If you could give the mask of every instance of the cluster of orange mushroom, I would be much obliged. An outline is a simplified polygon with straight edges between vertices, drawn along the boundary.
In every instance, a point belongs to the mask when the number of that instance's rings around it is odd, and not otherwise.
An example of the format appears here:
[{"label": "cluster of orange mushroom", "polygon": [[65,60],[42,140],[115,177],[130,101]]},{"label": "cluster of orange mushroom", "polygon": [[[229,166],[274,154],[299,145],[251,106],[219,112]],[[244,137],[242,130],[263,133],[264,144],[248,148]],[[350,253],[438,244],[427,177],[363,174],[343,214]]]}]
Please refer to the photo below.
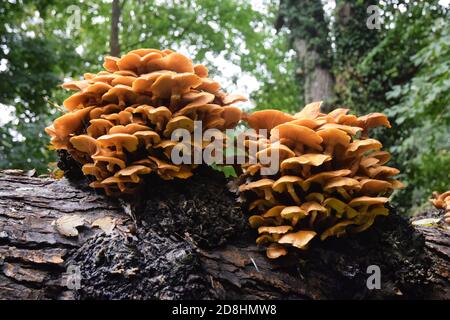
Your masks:
[{"label": "cluster of orange mushroom", "polygon": [[432,197],[432,198],[428,200],[432,203],[435,208],[439,209],[444,210],[444,221],[448,224],[450,224],[450,191],[447,191],[441,194],[437,192],[433,192]]},{"label": "cluster of orange mushroom", "polygon": [[[51,143],[54,148],[67,150],[82,167],[82,173],[92,178],[91,187],[104,189],[108,195],[131,192],[142,182],[144,174],[157,173],[162,179],[187,178],[192,175],[194,164],[175,164],[171,162],[171,152],[178,142],[170,138],[175,129],[182,128],[192,132],[194,128],[194,121],[201,121],[203,130],[214,128],[222,131],[235,126],[241,120],[241,110],[231,104],[246,98],[236,95],[228,95],[222,91],[219,83],[208,77],[208,69],[202,65],[196,65],[187,57],[171,50],[139,49],[130,52],[119,58],[107,56],[103,65],[106,70],[95,74],[91,73],[84,74],[84,80],[66,82],[63,87],[77,92],[63,102],[67,112],[52,123],[45,131],[51,136]],[[190,147],[203,149],[205,145],[197,146],[193,141]]]},{"label": "cluster of orange mushroom", "polygon": [[[293,116],[277,110],[262,110],[243,117],[250,127],[257,131],[257,139],[246,139],[246,146],[257,143],[259,152],[255,155],[256,161],[246,164],[239,191],[251,214],[249,219],[250,225],[258,230],[257,244],[265,244],[267,256],[274,259],[287,254],[290,247],[305,249],[316,236],[322,240],[332,236],[340,237],[348,233],[361,232],[370,227],[378,215],[387,215],[389,211],[385,206],[389,195],[396,189],[403,187],[402,183],[392,177],[400,172],[394,168],[385,165],[390,159],[390,153],[381,150],[382,144],[378,141],[369,137],[370,129],[381,126],[390,127],[388,119],[382,114],[374,113],[359,117],[347,113],[349,109],[339,108],[327,114],[321,113],[319,101],[308,105],[301,111]],[[275,152],[279,153],[279,172],[273,175],[264,175],[261,169],[268,165],[260,162],[260,155]],[[261,134],[261,129],[266,129],[271,134],[266,137]]]}]

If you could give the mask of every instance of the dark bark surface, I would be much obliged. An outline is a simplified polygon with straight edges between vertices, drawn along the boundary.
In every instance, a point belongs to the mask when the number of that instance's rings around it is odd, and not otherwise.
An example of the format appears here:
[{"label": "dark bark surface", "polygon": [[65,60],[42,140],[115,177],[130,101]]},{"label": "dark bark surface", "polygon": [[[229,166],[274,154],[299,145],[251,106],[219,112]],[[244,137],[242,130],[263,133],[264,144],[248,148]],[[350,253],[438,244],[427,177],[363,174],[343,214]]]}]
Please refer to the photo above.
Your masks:
[{"label": "dark bark surface", "polygon": [[[393,210],[390,216],[380,220],[367,232],[346,238],[314,243],[308,251],[293,253],[290,257],[271,262],[265,257],[264,250],[254,245],[255,231],[248,229],[245,216],[237,206],[233,195],[227,192],[223,177],[218,173],[202,169],[189,181],[164,182],[150,180],[139,197],[122,201],[107,198],[65,178],[58,181],[47,178],[31,177],[20,171],[0,171],[0,299],[88,299],[130,298],[135,299],[196,299],[237,298],[252,299],[415,298],[441,299],[450,297],[450,232],[440,227],[421,227],[416,230]],[[78,228],[79,236],[67,237],[57,231],[55,221],[61,217],[75,215],[84,218],[84,225]],[[366,273],[368,265],[378,265],[381,270],[381,290],[367,290],[366,281],[370,274]],[[115,227],[111,232],[92,226],[93,221],[105,217],[113,218]],[[73,289],[73,276],[67,273],[67,267],[79,268],[80,289]]]},{"label": "dark bark surface", "polygon": [[119,30],[119,26],[121,14],[121,5],[119,0],[113,0],[112,2],[111,15],[111,22],[110,45],[110,54],[117,57],[120,55],[120,51]]}]

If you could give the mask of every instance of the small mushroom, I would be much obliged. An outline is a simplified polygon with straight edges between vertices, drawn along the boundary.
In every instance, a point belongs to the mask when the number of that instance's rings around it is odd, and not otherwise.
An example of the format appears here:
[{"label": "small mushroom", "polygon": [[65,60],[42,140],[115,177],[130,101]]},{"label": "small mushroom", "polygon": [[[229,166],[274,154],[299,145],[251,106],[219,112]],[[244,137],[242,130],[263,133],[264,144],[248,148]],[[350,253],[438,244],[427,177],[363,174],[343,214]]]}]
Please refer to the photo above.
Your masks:
[{"label": "small mushroom", "polygon": [[248,220],[251,227],[255,229],[261,226],[265,225],[265,220],[262,216],[256,215],[252,215],[254,216],[250,216]]},{"label": "small mushroom", "polygon": [[120,133],[133,134],[139,131],[147,131],[151,129],[147,126],[135,123],[130,123],[125,126],[121,125],[118,125],[113,127],[109,130],[108,134],[113,134]]},{"label": "small mushroom", "polygon": [[308,178],[310,175],[310,166],[319,166],[328,161],[332,159],[330,155],[318,154],[304,154],[297,157],[292,157],[285,160],[281,163],[281,168],[283,171],[290,170],[294,170],[302,173],[303,178]]},{"label": "small mushroom", "polygon": [[127,111],[120,111],[119,113],[105,114],[101,115],[101,117],[107,120],[116,124],[117,125],[125,125],[129,124],[133,122],[133,116],[131,112]]},{"label": "small mushroom", "polygon": [[45,128],[46,133],[52,137],[51,142],[57,149],[67,149],[69,141],[69,136],[80,129],[83,125],[89,113],[93,107],[86,108],[67,113],[58,118],[54,121],[52,126]]},{"label": "small mushroom", "polygon": [[182,95],[181,100],[182,102],[186,104],[185,107],[197,107],[212,103],[214,100],[215,96],[212,94],[208,92],[204,92],[193,90],[192,90]]},{"label": "small mushroom", "polygon": [[287,191],[292,198],[295,202],[295,203],[300,204],[300,199],[296,193],[294,186],[295,185],[299,185],[304,191],[308,191],[309,186],[308,184],[304,182],[304,180],[299,177],[295,176],[283,176],[273,183],[272,188],[275,192],[281,193],[285,191]]},{"label": "small mushroom", "polygon": [[130,87],[132,87],[133,82],[137,79],[135,76],[129,76],[121,75],[123,76],[118,76],[114,78],[111,82],[111,85],[115,86],[118,85],[124,85]]},{"label": "small mushroom", "polygon": [[275,200],[272,193],[272,186],[274,183],[274,181],[270,179],[262,179],[257,181],[246,184],[240,186],[239,189],[240,192],[249,191],[253,191],[257,193],[263,193],[264,195],[264,199],[268,201],[273,201]]},{"label": "small mushroom", "polygon": [[249,206],[248,210],[251,211],[255,209],[261,210],[265,210],[267,208],[272,206],[276,204],[276,201],[273,199],[269,200],[263,199],[257,199],[249,204]]},{"label": "small mushroom", "polygon": [[317,217],[318,213],[323,213],[327,216],[328,212],[327,208],[318,203],[314,201],[309,201],[304,203],[303,203],[300,208],[310,216],[310,226],[312,227]]},{"label": "small mushroom", "polygon": [[338,129],[345,132],[350,135],[354,137],[357,133],[362,131],[363,129],[359,127],[353,126],[345,125],[334,123],[326,123],[319,128],[322,129]]},{"label": "small mushroom", "polygon": [[377,216],[381,215],[386,216],[389,214],[389,210],[383,206],[382,205],[380,206],[376,206],[372,208],[369,212],[361,216],[357,221],[359,225],[351,229],[351,231],[356,233],[361,232],[367,229],[373,224],[376,217]]},{"label": "small mushroom", "polygon": [[368,151],[375,150],[379,150],[382,146],[382,145],[379,141],[374,139],[370,139],[360,140],[358,139],[349,144],[348,148],[346,152],[346,157],[355,157],[359,155],[361,155]]},{"label": "small mushroom", "polygon": [[324,153],[327,155],[333,155],[334,149],[336,145],[339,145],[345,148],[349,146],[351,140],[347,133],[341,130],[334,128],[329,128],[327,129],[323,129],[318,131],[317,134],[323,139],[323,143],[326,147]]},{"label": "small mushroom", "polygon": [[202,78],[202,83],[195,89],[213,93],[215,93],[220,90],[221,87],[219,83],[218,82],[208,78]]},{"label": "small mushroom", "polygon": [[290,121],[295,120],[295,118],[285,113],[278,110],[274,110],[268,109],[270,110],[265,110],[253,112],[250,116],[248,115],[244,115],[243,120],[247,122],[251,128],[258,131],[261,129],[266,129],[269,131],[273,128],[279,125]]},{"label": "small mushroom", "polygon": [[170,180],[174,178],[181,170],[182,168],[184,169],[179,176],[180,178],[185,177],[185,178],[190,176],[191,174],[190,172],[185,170],[185,167],[173,165],[165,161],[152,156],[147,157],[152,161],[152,169],[157,172],[160,177],[165,180]]},{"label": "small mushroom", "polygon": [[109,104],[103,107],[97,107],[89,112],[89,118],[92,119],[97,119],[101,117],[103,115],[105,115],[113,113],[117,113],[123,110],[122,109],[122,108],[115,104]]},{"label": "small mushroom", "polygon": [[169,120],[163,133],[165,137],[170,137],[173,131],[177,129],[184,129],[188,131],[189,132],[193,132],[194,130],[194,121],[191,119],[185,116],[178,116]]},{"label": "small mushroom", "polygon": [[369,179],[365,178],[360,181],[361,188],[360,191],[361,194],[365,194],[371,196],[379,194],[384,193],[390,189],[392,188],[392,187],[391,183],[387,182],[388,181],[373,179]]},{"label": "small mushroom", "polygon": [[149,168],[145,166],[139,165],[131,165],[126,168],[119,171],[115,173],[115,177],[123,178],[127,177],[130,178],[131,182],[136,183],[140,181],[139,175],[149,174],[152,170]]},{"label": "small mushroom", "polygon": [[385,151],[377,151],[369,154],[369,157],[374,158],[379,160],[378,165],[383,165],[387,163],[390,159],[391,157],[389,153]]},{"label": "small mushroom", "polygon": [[298,222],[298,221],[306,217],[309,214],[305,210],[298,206],[290,206],[283,208],[280,213],[280,215],[283,219],[290,220],[291,223],[294,227]]},{"label": "small mushroom", "polygon": [[220,116],[224,120],[224,124],[218,128],[225,130],[226,129],[230,129],[235,127],[241,119],[242,115],[242,111],[238,108],[233,106],[225,106],[224,108],[223,106],[223,111]]},{"label": "small mushroom", "polygon": [[107,71],[112,72],[119,70],[117,63],[119,59],[120,58],[110,56],[106,56],[104,59],[104,63],[103,66]]},{"label": "small mushroom", "polygon": [[332,193],[333,191],[337,191],[344,199],[349,200],[352,198],[350,193],[349,192],[353,191],[357,191],[361,189],[361,187],[359,181],[355,179],[347,177],[336,177],[331,179],[323,186],[323,187],[326,192]]},{"label": "small mushroom", "polygon": [[383,179],[399,174],[400,171],[398,169],[386,166],[377,166],[369,168],[368,167],[369,176],[372,178],[379,179]]},{"label": "small mushroom", "polygon": [[[271,136],[271,141],[280,141],[290,147],[295,151],[299,152],[300,154],[303,153],[303,145],[307,146],[313,149],[318,151],[322,151],[321,144],[323,140],[315,131],[309,128],[289,123],[285,123],[277,126],[273,128],[270,132]],[[287,141],[289,143],[284,143],[283,141]]]},{"label": "small mushroom", "polygon": [[288,225],[284,226],[262,226],[258,228],[258,232],[259,234],[263,233],[276,234],[284,234],[292,230],[293,229],[292,226],[287,226]]},{"label": "small mushroom", "polygon": [[313,119],[301,118],[303,119],[298,119],[288,122],[291,124],[293,124],[306,127],[312,129],[316,129],[321,126],[327,123],[327,121],[323,119]]},{"label": "small mushroom", "polygon": [[97,138],[102,135],[106,135],[109,131],[114,125],[111,121],[104,119],[93,119],[91,120],[90,121],[90,125],[86,130],[87,134],[92,137]]},{"label": "small mushroom", "polygon": [[361,206],[366,205],[370,205],[383,204],[387,202],[388,200],[388,198],[384,197],[375,197],[361,196],[363,197],[358,197],[351,200],[349,203],[350,206],[353,207]]},{"label": "small mushroom", "polygon": [[293,233],[289,233],[282,236],[278,241],[278,243],[283,244],[290,244],[300,249],[305,249],[308,244],[317,234],[316,232],[308,230],[303,230]]},{"label": "small mushroom", "polygon": [[107,165],[107,170],[111,172],[115,172],[117,167],[121,168],[119,169],[123,169],[127,166],[126,165],[124,161],[116,157],[100,155],[95,155],[91,157],[94,161],[95,166],[96,165],[100,165],[102,163],[106,163]]},{"label": "small mushroom", "polygon": [[347,169],[340,169],[342,170],[331,171],[327,171],[323,172],[313,175],[307,179],[306,180],[305,182],[310,183],[317,183],[322,185],[328,181],[329,180],[336,177],[342,177],[347,176],[351,174],[351,171]]},{"label": "small mushroom", "polygon": [[295,114],[295,118],[300,119],[304,118],[309,119],[313,119],[317,118],[320,114],[320,110],[322,103],[322,101],[316,101],[318,102],[313,102],[308,104],[299,112]]},{"label": "small mushroom", "polygon": [[295,154],[291,149],[284,145],[279,143],[272,143],[266,148],[256,153],[256,157],[261,161],[261,158],[264,158],[263,162],[266,164],[268,158],[272,159],[272,156],[275,155],[277,156],[279,161],[281,162],[284,160],[295,156]]},{"label": "small mushroom", "polygon": [[281,217],[281,211],[287,207],[283,205],[278,205],[273,207],[267,211],[262,215],[265,218],[276,218]]},{"label": "small mushroom", "polygon": [[132,134],[137,137],[140,142],[144,145],[147,150],[156,145],[160,143],[161,139],[159,135],[155,132],[150,130],[145,130],[147,131],[138,131]]},{"label": "small mushroom", "polygon": [[109,186],[113,185],[117,185],[117,187],[121,192],[125,192],[127,189],[127,184],[130,183],[134,183],[131,178],[132,177],[120,177],[115,176],[107,178],[101,182],[104,185]]},{"label": "small mushroom", "polygon": [[99,181],[104,180],[109,174],[110,173],[106,172],[99,167],[101,166],[96,165],[93,163],[88,163],[83,165],[82,170],[83,174],[87,176],[88,175],[94,176],[98,182]]},{"label": "small mushroom", "polygon": [[287,250],[281,245],[275,243],[271,243],[266,250],[266,254],[269,259],[276,259],[287,254]]},{"label": "small mushroom", "polygon": [[188,92],[193,88],[198,87],[201,83],[201,78],[191,73],[173,74],[165,74],[158,77],[156,81],[152,84],[151,88],[154,98],[158,99],[169,98],[171,99],[170,105],[173,106],[178,104],[181,98],[181,95]]},{"label": "small mushroom", "polygon": [[94,155],[98,154],[100,147],[96,139],[88,135],[80,135],[70,138],[70,142],[75,149],[82,152],[86,153],[90,155]]},{"label": "small mushroom", "polygon": [[123,149],[125,149],[129,152],[137,151],[136,150],[139,142],[137,137],[133,135],[122,133],[118,133],[112,134],[102,136],[97,139],[98,143],[102,146],[109,147],[114,147],[116,152],[119,154],[123,153]]},{"label": "small mushroom", "polygon": [[194,66],[194,70],[195,74],[202,78],[204,78],[208,77],[208,69],[204,65],[198,64]]},{"label": "small mushroom", "polygon": [[103,93],[102,100],[104,101],[112,103],[116,103],[120,106],[126,106],[128,102],[135,101],[137,97],[137,94],[133,91],[132,87],[123,85],[117,85],[113,87],[109,90],[109,91],[104,94]]},{"label": "small mushroom", "polygon": [[118,59],[116,63],[119,70],[138,70],[142,68],[141,65],[141,57],[138,55],[134,53],[130,52]]},{"label": "small mushroom", "polygon": [[155,125],[156,130],[161,131],[164,129],[167,123],[172,116],[172,113],[168,108],[164,107],[157,107],[159,108],[150,109],[150,108],[146,109],[148,118],[153,125]]},{"label": "small mushroom", "polygon": [[333,236],[340,237],[346,234],[346,227],[356,224],[353,220],[344,220],[327,229],[320,235],[320,239],[323,241],[327,239],[328,237]]},{"label": "small mushroom", "polygon": [[391,128],[389,121],[385,115],[380,113],[370,113],[366,115],[359,117],[358,120],[362,122],[362,127],[366,130],[370,128],[378,127],[380,126],[384,126],[388,128]]},{"label": "small mushroom", "polygon": [[62,88],[75,91],[82,91],[86,89],[89,86],[90,82],[86,80],[80,80],[78,81],[70,81],[65,83],[61,85]]}]

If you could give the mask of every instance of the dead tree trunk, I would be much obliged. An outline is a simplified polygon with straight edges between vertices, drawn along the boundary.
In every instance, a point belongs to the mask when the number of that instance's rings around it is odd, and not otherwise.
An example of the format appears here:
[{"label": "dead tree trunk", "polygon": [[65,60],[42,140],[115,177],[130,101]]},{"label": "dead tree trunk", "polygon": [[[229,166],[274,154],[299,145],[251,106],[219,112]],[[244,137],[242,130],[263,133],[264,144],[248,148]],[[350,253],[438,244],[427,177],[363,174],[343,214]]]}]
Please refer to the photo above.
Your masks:
[{"label": "dead tree trunk", "polygon": [[[176,299],[235,298],[254,299],[413,298],[450,299],[450,231],[437,227],[424,227],[414,230],[407,221],[394,213],[379,221],[367,232],[346,238],[314,243],[310,250],[276,261],[267,260],[262,249],[254,247],[255,232],[247,229],[246,219],[224,186],[225,182],[219,174],[202,170],[188,182],[151,182],[145,187],[146,195],[132,202],[112,200],[65,179],[57,181],[47,178],[31,177],[20,171],[0,171],[0,299],[83,299],[87,298]],[[56,220],[71,216],[82,217],[82,222],[77,224],[78,236],[64,236],[57,228]],[[378,265],[381,270],[381,290],[368,290],[366,284],[368,265]],[[68,267],[79,272],[67,273]],[[102,228],[91,225],[95,220]]]}]

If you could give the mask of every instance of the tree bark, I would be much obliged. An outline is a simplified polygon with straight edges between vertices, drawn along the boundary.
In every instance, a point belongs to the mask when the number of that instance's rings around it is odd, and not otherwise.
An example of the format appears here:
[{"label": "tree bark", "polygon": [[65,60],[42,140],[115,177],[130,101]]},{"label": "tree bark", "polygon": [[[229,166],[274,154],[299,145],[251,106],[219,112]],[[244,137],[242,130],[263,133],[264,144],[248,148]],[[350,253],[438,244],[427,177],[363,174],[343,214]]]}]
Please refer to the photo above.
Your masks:
[{"label": "tree bark", "polygon": [[119,30],[119,26],[121,13],[121,9],[120,0],[113,0],[112,4],[111,23],[110,49],[110,54],[113,56],[118,56],[120,55],[120,51]]},{"label": "tree bark", "polygon": [[334,80],[331,71],[318,63],[320,56],[315,50],[308,49],[308,43],[303,39],[295,38],[293,45],[297,54],[298,62],[301,67],[299,71],[301,76],[304,78],[304,98],[305,104],[317,101],[326,101],[330,99],[334,96]]},{"label": "tree bark", "polygon": [[297,56],[297,63],[296,76],[299,80],[299,86],[301,87],[303,96],[300,100],[306,104],[317,101],[325,101],[324,107],[328,108],[327,102],[334,98],[334,79],[331,68],[332,66],[332,56],[331,43],[329,39],[329,28],[321,0],[281,0],[279,6],[279,10],[275,25],[278,30],[283,26],[287,27],[290,31],[289,38],[293,48]]},{"label": "tree bark", "polygon": [[[188,183],[168,182],[148,185],[144,201],[120,201],[97,194],[80,183],[73,183],[64,178],[59,180],[43,177],[31,177],[20,170],[0,171],[0,299],[84,299],[88,298],[175,299],[235,298],[250,299],[420,298],[431,299],[450,299],[450,231],[440,227],[421,227],[415,230],[392,210],[391,215],[379,221],[369,231],[343,239],[314,243],[309,250],[275,261],[267,260],[262,249],[255,246],[253,231],[246,229],[246,218],[233,203],[234,196],[226,192],[223,179],[210,172],[201,172]],[[56,228],[55,221],[60,218],[76,215],[84,219],[83,225],[78,227],[78,236],[65,236]],[[369,264],[381,266],[381,290],[368,290],[366,269]],[[109,216],[114,222],[113,228],[103,230],[92,225],[92,221]],[[66,272],[71,265],[81,269],[75,275]],[[73,287],[74,275],[80,279],[80,287]]]}]

